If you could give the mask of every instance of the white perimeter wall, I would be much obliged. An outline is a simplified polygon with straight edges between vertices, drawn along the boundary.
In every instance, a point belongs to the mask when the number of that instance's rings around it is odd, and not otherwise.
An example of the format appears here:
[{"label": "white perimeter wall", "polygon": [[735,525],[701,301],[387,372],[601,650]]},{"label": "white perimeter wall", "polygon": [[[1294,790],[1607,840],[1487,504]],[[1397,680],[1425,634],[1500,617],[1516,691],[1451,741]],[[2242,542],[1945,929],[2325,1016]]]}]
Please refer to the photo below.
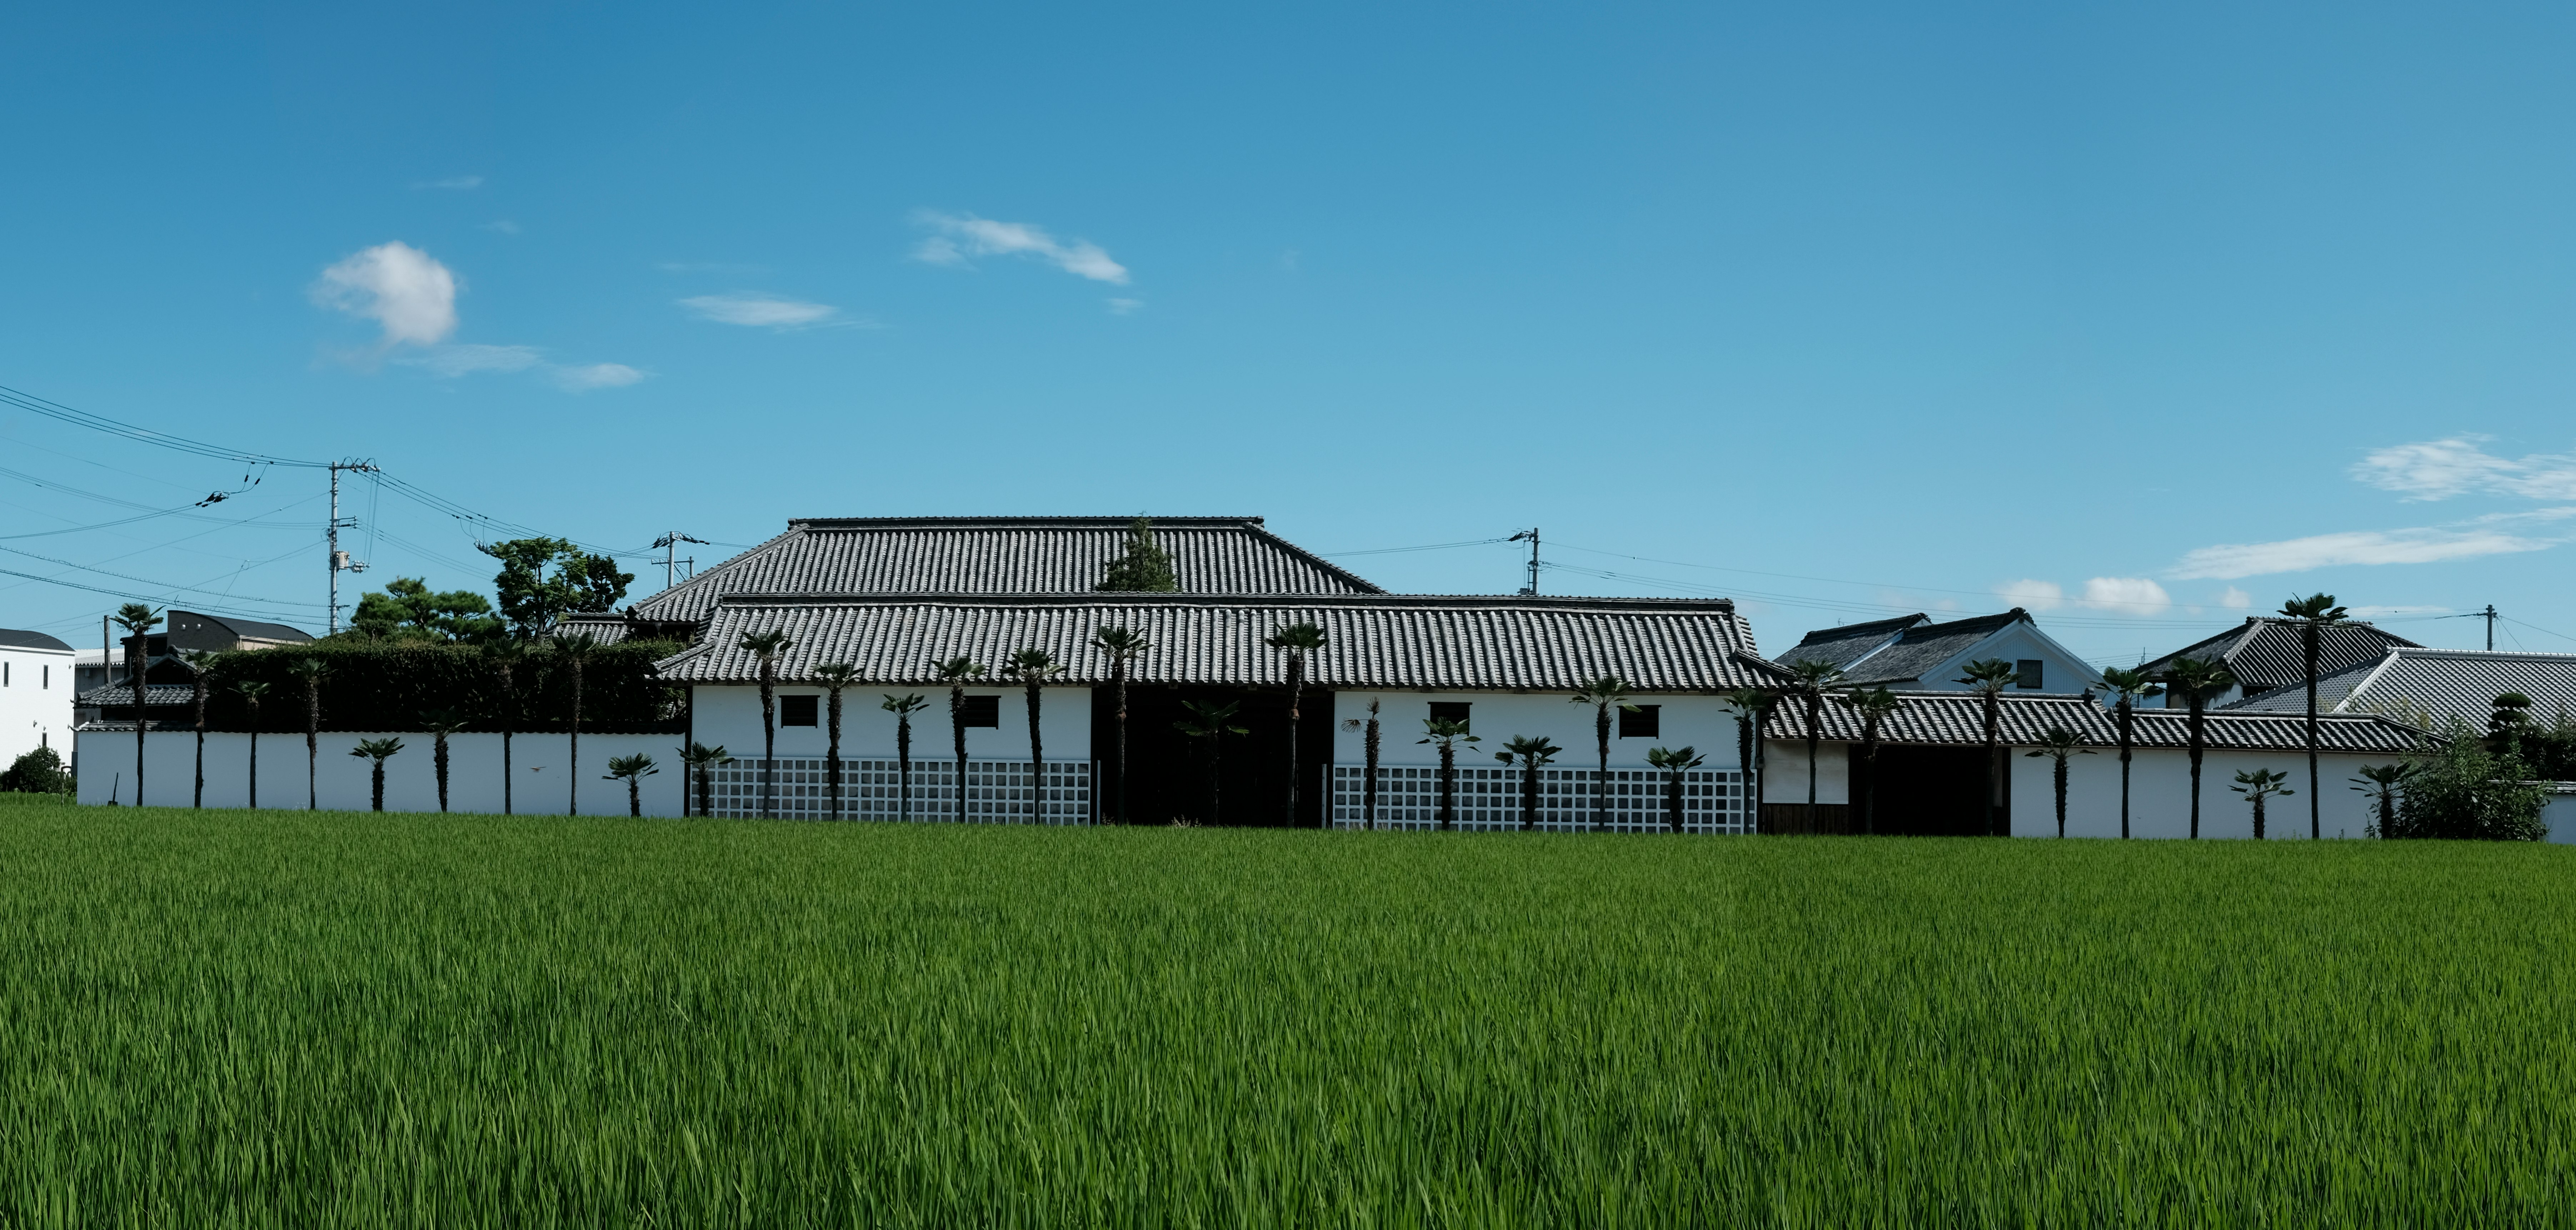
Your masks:
[{"label": "white perimeter wall", "polygon": [[[880,707],[886,695],[920,694],[930,703],[912,716],[914,758],[944,759],[954,754],[946,689],[876,687],[847,688],[843,697],[842,756],[849,759],[897,755],[897,718]],[[736,758],[757,759],[762,755],[763,733],[757,686],[698,686],[694,688],[694,739],[709,746],[722,746]],[[1092,755],[1090,687],[1050,687],[1041,690],[1041,732],[1048,760],[1084,760]],[[1025,690],[1017,687],[973,687],[968,696],[999,696],[1000,728],[968,728],[968,755],[974,758],[1025,758],[1030,754]],[[817,726],[777,728],[776,749],[779,758],[824,756],[828,743],[828,699],[821,688],[780,686],[775,694],[817,696]]]},{"label": "white perimeter wall", "polygon": [[[1371,700],[1381,703],[1381,764],[1391,766],[1437,766],[1437,748],[1420,743],[1431,702],[1470,702],[1470,728],[1482,742],[1461,746],[1459,764],[1491,766],[1501,746],[1515,736],[1546,736],[1563,749],[1551,767],[1584,768],[1598,764],[1594,706],[1572,704],[1568,695],[1545,693],[1338,691],[1334,695],[1335,736],[1333,760],[1354,766],[1365,762],[1365,731],[1346,728],[1347,721],[1365,720]],[[1691,746],[1707,758],[1703,770],[1726,771],[1736,768],[1736,719],[1722,699],[1707,696],[1646,694],[1631,698],[1635,703],[1660,705],[1660,734],[1652,738],[1619,738],[1614,710],[1609,764],[1615,768],[1643,768],[1649,748]]]},{"label": "white perimeter wall", "polygon": [[[371,761],[348,754],[359,740],[398,736],[405,749],[386,761],[387,811],[436,811],[433,737],[421,732],[325,732],[319,735],[315,783],[320,808],[364,811],[371,807]],[[582,814],[628,814],[625,784],[601,779],[611,757],[640,753],[652,756],[660,771],[641,783],[644,815],[681,815],[682,770],[677,748],[682,736],[584,734],[580,740],[579,799]],[[565,814],[570,800],[569,735],[518,734],[511,739],[513,808],[520,814]],[[134,734],[129,730],[79,731],[80,769],[78,800],[84,804],[135,803]],[[450,810],[499,813],[502,809],[502,735],[476,733],[450,736]],[[195,732],[155,730],[147,736],[147,805],[184,807],[192,802]],[[259,802],[267,808],[301,808],[307,804],[305,744],[301,733],[258,735]],[[246,807],[252,735],[209,732],[205,750],[205,807]]]},{"label": "white perimeter wall", "polygon": [[[1807,803],[1808,763],[1807,744],[1802,740],[1768,740],[1765,766],[1764,801],[1770,803]],[[1849,800],[1847,744],[1833,741],[1821,741],[1816,763],[1816,802],[1820,804],[1847,804]],[[1735,753],[1730,746],[1726,754],[1726,767],[1734,768]]]},{"label": "white perimeter wall", "polygon": [[73,752],[73,654],[21,648],[0,648],[0,664],[5,664],[5,684],[0,684],[0,770],[40,745],[50,745],[69,763]]},{"label": "white perimeter wall", "polygon": [[[2274,797],[2267,805],[2267,838],[2308,838],[2309,807],[2305,752],[2210,751],[2204,755],[2200,834],[2204,838],[2252,838],[2252,812],[2244,797],[2231,789],[2237,771],[2263,768],[2290,774],[2295,795]],[[2139,838],[2181,838],[2189,836],[2189,753],[2176,748],[2133,752],[2130,833]],[[2073,757],[2069,767],[2068,837],[2118,837],[2120,762],[2114,749],[2098,749],[2095,755]],[[2373,821],[2371,797],[2347,789],[2360,766],[2389,763],[2394,757],[2321,753],[2318,760],[2322,802],[2321,833],[2326,838],[2362,838]],[[2013,750],[2013,833],[2020,837],[2055,836],[2052,761],[2030,758],[2022,748]]]}]

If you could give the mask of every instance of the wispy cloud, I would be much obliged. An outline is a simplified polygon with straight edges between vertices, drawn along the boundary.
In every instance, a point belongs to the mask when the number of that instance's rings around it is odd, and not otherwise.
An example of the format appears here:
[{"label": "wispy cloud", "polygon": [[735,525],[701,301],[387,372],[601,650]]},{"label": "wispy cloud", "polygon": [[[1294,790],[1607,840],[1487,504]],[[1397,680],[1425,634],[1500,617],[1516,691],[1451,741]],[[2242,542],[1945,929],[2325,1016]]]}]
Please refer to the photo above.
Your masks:
[{"label": "wispy cloud", "polygon": [[647,378],[648,373],[627,365],[614,363],[600,363],[580,366],[558,366],[550,369],[557,384],[568,391],[583,392],[605,388],[629,386]]},{"label": "wispy cloud", "polygon": [[1132,298],[1109,298],[1106,302],[1111,313],[1117,315],[1130,315],[1143,308],[1144,300]]},{"label": "wispy cloud", "polygon": [[677,301],[702,319],[734,325],[789,331],[833,323],[841,310],[831,305],[802,301],[756,292],[738,292],[685,298]]},{"label": "wispy cloud", "polygon": [[2120,615],[2151,616],[2171,609],[2173,601],[2159,583],[2147,578],[2095,577],[2087,580],[2078,594],[2070,597],[2063,586],[2053,581],[2026,578],[1994,587],[1998,598],[2029,610],[2044,612],[2068,607]]},{"label": "wispy cloud", "polygon": [[2041,612],[2054,610],[2064,605],[2065,595],[2062,587],[2055,582],[2033,579],[2023,579],[2000,584],[1993,589],[1996,594],[2014,606]]},{"label": "wispy cloud", "polygon": [[416,189],[428,189],[458,191],[469,191],[480,187],[486,181],[482,175],[464,175],[429,181],[417,182],[412,186]]},{"label": "wispy cloud", "polygon": [[[2169,574],[2179,579],[2232,579],[2346,565],[2420,564],[2544,550],[2563,539],[2520,532],[2510,525],[2541,519],[2527,513],[2440,526],[2332,533],[2265,543],[2229,544],[2199,548],[2185,554]],[[2541,511],[2576,515],[2576,508]]]},{"label": "wispy cloud", "polygon": [[2479,446],[2488,436],[2466,434],[2439,440],[2403,444],[2374,451],[2353,467],[2353,477],[2368,485],[2405,494],[2409,499],[2431,501],[2467,494],[2494,494],[2546,500],[2576,499],[2576,455],[2531,454],[2515,460],[2496,456]]},{"label": "wispy cloud", "polygon": [[457,324],[455,302],[463,282],[451,270],[422,251],[397,241],[365,249],[325,268],[309,292],[317,304],[381,323],[385,348],[405,344],[425,346],[435,344],[454,331]]},{"label": "wispy cloud", "polygon": [[416,355],[399,360],[406,364],[424,367],[441,376],[456,377],[485,372],[507,373],[527,370],[542,363],[542,351],[535,347],[516,345],[455,344],[432,347]]},{"label": "wispy cloud", "polygon": [[2249,609],[2252,601],[2250,594],[2240,588],[2230,585],[2223,590],[2220,597],[2220,605],[2226,609],[2237,610]]},{"label": "wispy cloud", "polygon": [[923,210],[915,220],[937,232],[922,242],[913,253],[915,259],[935,265],[962,266],[975,256],[1018,255],[1042,260],[1079,277],[1119,285],[1129,283],[1129,271],[1099,246],[1084,239],[1063,243],[1035,224],[1000,222],[968,215],[958,216]]},{"label": "wispy cloud", "polygon": [[521,233],[521,226],[513,221],[504,219],[490,222],[483,224],[483,229],[507,235],[515,236]]}]

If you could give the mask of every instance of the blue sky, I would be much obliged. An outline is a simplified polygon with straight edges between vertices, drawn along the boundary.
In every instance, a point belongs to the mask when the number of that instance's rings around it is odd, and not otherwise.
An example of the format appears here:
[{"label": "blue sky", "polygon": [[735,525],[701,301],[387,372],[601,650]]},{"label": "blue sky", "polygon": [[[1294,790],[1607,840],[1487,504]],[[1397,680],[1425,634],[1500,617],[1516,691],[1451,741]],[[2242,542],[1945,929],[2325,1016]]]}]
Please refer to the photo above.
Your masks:
[{"label": "blue sky", "polygon": [[[2430,644],[2476,645],[2486,602],[2508,614],[2498,647],[2576,652],[2564,541],[2576,534],[2570,217],[2576,217],[2575,45],[2566,9],[1795,6],[771,7],[520,5],[423,9],[20,6],[0,43],[0,384],[141,425],[283,457],[371,457],[417,488],[503,521],[633,551],[666,530],[752,544],[795,515],[1249,513],[1315,550],[1352,552],[1546,533],[1550,592],[1739,595],[1772,650],[1809,628],[1914,610],[2041,609],[2044,626],[2097,661],[2132,661],[2319,588]],[[103,529],[0,539],[0,569],[161,599],[321,623],[320,475],[279,468],[224,504]],[[87,527],[239,487],[244,470],[0,409],[0,535]],[[357,480],[349,498],[367,583],[489,584],[473,525]],[[1492,592],[1520,584],[1518,548],[1490,544],[1339,558],[1391,589]],[[84,639],[115,596],[0,575],[0,623]]]}]

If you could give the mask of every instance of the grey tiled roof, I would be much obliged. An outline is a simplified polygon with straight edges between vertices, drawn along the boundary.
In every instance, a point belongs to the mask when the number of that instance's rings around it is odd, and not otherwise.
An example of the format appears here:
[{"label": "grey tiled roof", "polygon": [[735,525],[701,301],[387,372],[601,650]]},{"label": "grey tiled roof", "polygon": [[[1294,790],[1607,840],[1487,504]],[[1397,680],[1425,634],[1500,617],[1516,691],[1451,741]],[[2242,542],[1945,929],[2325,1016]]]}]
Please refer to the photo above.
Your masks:
[{"label": "grey tiled roof", "polygon": [[2030,618],[2024,610],[2017,608],[2005,613],[1934,624],[1928,623],[1908,628],[1897,642],[1849,667],[1847,677],[1853,683],[1883,684],[1915,681],[1957,655],[1968,650],[2004,628]]},{"label": "grey tiled roof", "polygon": [[[635,605],[635,615],[653,621],[702,621],[725,594],[1035,594],[1092,592],[1124,545],[1132,517],[955,517],[791,520],[788,532]],[[1154,518],[1156,539],[1171,557],[1182,592],[1203,594],[1375,594],[1379,588],[1268,532],[1258,517]]]},{"label": "grey tiled roof", "polygon": [[59,652],[71,652],[71,646],[57,638],[40,632],[4,629],[0,629],[0,648],[47,650]]},{"label": "grey tiled roof", "polygon": [[1792,665],[1805,661],[1821,661],[1849,670],[1853,662],[1911,627],[1929,622],[1928,616],[1918,613],[1902,617],[1811,631],[1795,646],[1777,658],[1781,664]]},{"label": "grey tiled roof", "polygon": [[[2548,723],[2562,711],[2576,718],[2576,655],[2457,651],[2408,647],[2389,650],[2382,658],[2320,679],[2319,712],[2368,713],[2428,717],[2438,729],[2455,716],[2474,729],[2484,730],[2496,695],[2517,691],[2533,699],[2532,717]],[[2228,707],[2223,712],[2304,712],[2304,686],[2294,685]]]},{"label": "grey tiled roof", "polygon": [[[2118,740],[2117,716],[2095,701],[2069,696],[2023,695],[2004,696],[1999,709],[1999,736],[2003,743],[2027,748],[2036,745],[2053,725],[2073,732],[2089,747],[2116,747]],[[1881,741],[1890,744],[1973,746],[1982,744],[1983,701],[1972,693],[1902,693],[1903,705],[1882,724]],[[2304,718],[2230,711],[2212,711],[2205,719],[2204,745],[2211,749],[2305,751]],[[2376,716],[2320,717],[2320,750],[2395,755],[2417,750],[2427,743],[2422,733],[2400,723]],[[2188,714],[2180,710],[2135,709],[2132,746],[2142,748],[2182,748],[2188,746]],[[1828,699],[1819,715],[1823,739],[1857,743],[1863,735],[1860,717],[1847,707]],[[1765,731],[1774,739],[1803,739],[1807,733],[1804,706],[1793,702],[1776,707]]]},{"label": "grey tiled roof", "polygon": [[[2141,668],[2152,676],[2162,674],[2177,657],[2220,658],[2249,694],[2299,685],[2304,706],[2305,663],[2298,624],[2268,617],[2248,617],[2245,624],[2154,660]],[[2358,620],[2325,626],[2319,640],[2319,669],[2321,675],[2380,661],[2391,648],[2415,647],[2415,643]]]},{"label": "grey tiled roof", "polygon": [[563,616],[549,629],[550,633],[569,635],[589,634],[597,645],[615,644],[627,639],[631,627],[624,615],[613,613],[579,613]]},{"label": "grey tiled roof", "polygon": [[755,682],[757,663],[737,646],[743,633],[783,629],[795,644],[781,659],[781,677],[803,680],[818,662],[850,662],[870,685],[928,686],[933,660],[963,654],[996,669],[1002,656],[1025,647],[1042,647],[1070,665],[1064,684],[1098,684],[1109,680],[1108,658],[1088,642],[1099,627],[1124,626],[1141,631],[1154,646],[1134,661],[1131,678],[1140,683],[1278,685],[1286,683],[1285,656],[1262,641],[1283,625],[1309,620],[1325,630],[1329,643],[1309,659],[1308,681],[1324,688],[1573,690],[1586,680],[1616,674],[1640,691],[1699,692],[1733,689],[1776,680],[1778,668],[1754,656],[1750,628],[1728,600],[1608,599],[1362,595],[1322,598],[1179,595],[1072,595],[1028,598],[958,595],[870,598],[742,596],[719,605],[699,646],[660,663],[663,677],[678,684]]},{"label": "grey tiled roof", "polygon": [[[118,683],[95,688],[75,697],[75,704],[84,707],[129,707],[134,703],[130,685]],[[190,706],[193,702],[193,688],[188,685],[169,685],[146,682],[147,706],[155,708],[170,706]]]}]

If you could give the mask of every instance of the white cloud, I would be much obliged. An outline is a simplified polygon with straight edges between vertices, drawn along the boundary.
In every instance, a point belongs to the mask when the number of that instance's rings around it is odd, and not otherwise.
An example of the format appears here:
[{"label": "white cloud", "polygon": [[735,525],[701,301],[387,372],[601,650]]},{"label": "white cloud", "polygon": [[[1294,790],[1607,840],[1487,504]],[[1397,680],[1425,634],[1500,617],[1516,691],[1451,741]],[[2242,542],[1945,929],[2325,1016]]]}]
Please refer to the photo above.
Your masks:
[{"label": "white cloud", "polygon": [[309,292],[317,304],[380,322],[384,330],[383,343],[388,347],[398,344],[433,345],[457,328],[455,301],[462,282],[453,272],[424,252],[397,241],[368,248],[326,268]]},{"label": "white cloud", "polygon": [[558,385],[570,391],[581,392],[602,388],[632,385],[646,378],[647,373],[626,365],[611,362],[579,366],[558,366],[551,369]]},{"label": "white cloud", "polygon": [[2404,444],[2374,451],[2353,467],[2352,476],[2367,485],[2402,493],[2415,500],[2439,500],[2470,493],[2507,495],[2535,499],[2576,499],[2576,456],[2536,454],[2517,459],[2500,458],[2479,447],[2485,436],[2463,435],[2440,440]]},{"label": "white cloud", "polygon": [[445,190],[466,191],[478,188],[485,182],[484,177],[477,175],[465,175],[418,183],[413,187]]},{"label": "white cloud", "polygon": [[404,363],[425,367],[442,376],[454,377],[483,372],[518,372],[539,365],[542,353],[537,347],[511,345],[453,344],[433,347],[416,356],[403,359]]},{"label": "white cloud", "polygon": [[2049,611],[2064,605],[2064,593],[2062,587],[2053,582],[2033,579],[2024,579],[1996,586],[1994,591],[1997,595],[2015,606],[2035,611]]},{"label": "white cloud", "polygon": [[967,264],[968,257],[994,255],[1024,255],[1042,259],[1075,276],[1118,285],[1129,283],[1129,271],[1090,241],[1060,242],[1035,224],[998,222],[969,215],[961,217],[923,210],[916,219],[937,232],[916,248],[913,258],[932,264],[954,266]]},{"label": "white cloud", "polygon": [[1141,309],[1145,305],[1141,299],[1127,298],[1111,298],[1106,301],[1111,313],[1117,315],[1129,315]]},{"label": "white cloud", "polygon": [[677,301],[703,319],[740,326],[763,327],[784,331],[811,327],[828,321],[840,311],[836,307],[752,292],[687,297]]},{"label": "white cloud", "polygon": [[2179,579],[2228,579],[2303,571],[2327,566],[2429,563],[2548,549],[2557,539],[2532,537],[2498,528],[2484,520],[2448,526],[2334,533],[2266,543],[2216,545],[2187,552],[2169,574]]},{"label": "white cloud", "polygon": [[521,226],[513,221],[504,219],[494,221],[484,224],[482,229],[513,236],[521,234]]},{"label": "white cloud", "polygon": [[2220,599],[2220,604],[2227,609],[2236,610],[2249,609],[2252,601],[2250,594],[2237,587],[2230,585],[2223,590]]},{"label": "white cloud", "polygon": [[2173,606],[2171,598],[2156,581],[2144,578],[2094,577],[2088,580],[2078,605],[2115,614],[2144,616],[2162,613]]}]

